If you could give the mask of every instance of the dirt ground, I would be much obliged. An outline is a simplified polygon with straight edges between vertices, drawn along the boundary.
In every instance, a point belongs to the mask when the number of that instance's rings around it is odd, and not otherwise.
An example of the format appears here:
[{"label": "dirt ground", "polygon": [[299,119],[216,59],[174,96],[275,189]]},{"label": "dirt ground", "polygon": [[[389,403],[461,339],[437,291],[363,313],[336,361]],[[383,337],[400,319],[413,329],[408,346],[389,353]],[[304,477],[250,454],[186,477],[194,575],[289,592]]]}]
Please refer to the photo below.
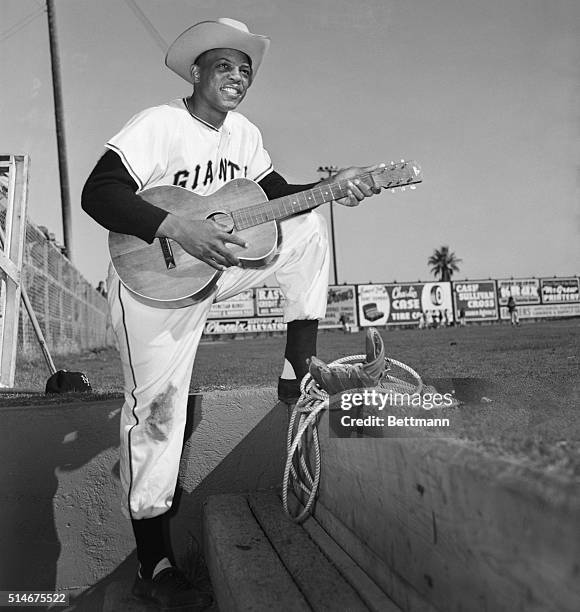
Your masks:
[{"label": "dirt ground", "polygon": [[[576,415],[580,407],[580,325],[578,320],[527,322],[516,328],[503,324],[486,325],[430,330],[380,330],[385,342],[387,355],[411,366],[426,380],[445,387],[445,379],[482,383],[491,402],[469,401],[453,411],[454,436],[467,440],[491,452],[507,455],[568,477],[580,478],[580,423]],[[274,386],[281,369],[285,338],[279,335],[214,340],[205,337],[200,346],[192,379],[191,390],[229,389],[241,386]],[[92,350],[84,354],[55,357],[56,367],[87,373],[96,394],[107,396],[122,393],[121,363],[115,349]],[[364,332],[345,334],[339,331],[326,331],[319,334],[319,357],[327,361],[364,352]],[[35,359],[18,361],[16,385],[42,390],[49,374],[41,356]],[[35,403],[41,398],[1,396],[0,405]],[[67,401],[61,396],[51,401]]]}]

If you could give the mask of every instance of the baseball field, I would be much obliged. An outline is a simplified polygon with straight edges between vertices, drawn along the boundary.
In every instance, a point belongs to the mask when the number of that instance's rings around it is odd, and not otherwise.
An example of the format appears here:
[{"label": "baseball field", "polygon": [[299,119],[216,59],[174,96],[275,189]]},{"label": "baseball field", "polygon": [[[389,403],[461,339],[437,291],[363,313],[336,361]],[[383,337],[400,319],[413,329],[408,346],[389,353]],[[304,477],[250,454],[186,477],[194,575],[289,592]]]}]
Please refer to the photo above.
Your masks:
[{"label": "baseball field", "polygon": [[[463,382],[469,396],[470,385],[492,402],[472,398],[455,410],[453,435],[467,439],[493,453],[506,455],[569,476],[580,477],[580,423],[577,416],[580,405],[580,326],[577,320],[551,321],[527,322],[518,327],[506,325],[474,325],[462,328],[381,330],[388,356],[408,364],[428,382],[432,381],[443,392],[448,379]],[[200,345],[190,390],[234,389],[243,386],[274,387],[280,371],[284,347],[284,334],[268,336],[211,339],[206,336]],[[95,393],[108,395],[122,392],[121,364],[117,353],[113,348],[54,358],[57,368],[87,373]],[[327,361],[364,352],[364,332],[347,334],[340,331],[322,331],[319,335],[319,357]],[[49,374],[41,356],[36,359],[18,361],[16,385],[42,389]],[[3,405],[30,401],[25,398],[2,396]],[[61,396],[50,401],[67,401]]]}]

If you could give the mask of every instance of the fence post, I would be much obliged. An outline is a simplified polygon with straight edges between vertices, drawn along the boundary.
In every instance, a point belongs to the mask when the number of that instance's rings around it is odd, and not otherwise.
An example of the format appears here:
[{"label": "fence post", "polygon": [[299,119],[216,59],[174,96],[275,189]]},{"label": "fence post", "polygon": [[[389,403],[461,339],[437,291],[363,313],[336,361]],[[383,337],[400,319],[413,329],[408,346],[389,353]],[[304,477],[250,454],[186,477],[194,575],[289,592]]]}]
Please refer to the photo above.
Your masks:
[{"label": "fence post", "polygon": [[24,248],[26,215],[28,188],[29,156],[25,155],[9,156],[0,156],[0,166],[8,170],[8,194],[5,227],[5,238],[2,250],[0,254],[0,268],[3,276],[2,283],[4,290],[4,294],[2,302],[2,316],[0,322],[0,385],[7,387],[14,387],[17,343],[18,337],[21,293],[21,278]]}]

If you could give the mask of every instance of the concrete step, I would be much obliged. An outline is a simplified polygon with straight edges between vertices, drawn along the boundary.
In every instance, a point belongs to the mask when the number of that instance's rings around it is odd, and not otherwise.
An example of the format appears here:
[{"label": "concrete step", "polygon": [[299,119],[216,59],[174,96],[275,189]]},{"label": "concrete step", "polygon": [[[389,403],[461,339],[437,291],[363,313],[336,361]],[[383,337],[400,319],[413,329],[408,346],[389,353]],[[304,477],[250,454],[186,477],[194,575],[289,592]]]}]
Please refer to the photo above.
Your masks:
[{"label": "concrete step", "polygon": [[399,610],[385,594],[372,583],[338,547],[334,547],[327,541],[321,545],[323,538],[314,539],[304,527],[293,522],[284,512],[278,495],[274,492],[210,496],[204,505],[205,556],[220,612],[243,612],[250,610],[256,612],[276,610],[287,612],[298,611],[348,610],[352,612],[395,612]]}]

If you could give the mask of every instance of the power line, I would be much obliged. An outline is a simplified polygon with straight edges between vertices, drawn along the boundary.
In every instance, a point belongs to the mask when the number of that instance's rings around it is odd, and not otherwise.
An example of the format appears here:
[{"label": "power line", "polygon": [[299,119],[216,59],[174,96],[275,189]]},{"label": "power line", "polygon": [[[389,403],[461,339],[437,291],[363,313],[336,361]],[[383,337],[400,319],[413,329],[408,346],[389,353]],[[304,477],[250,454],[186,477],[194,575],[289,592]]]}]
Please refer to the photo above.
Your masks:
[{"label": "power line", "polygon": [[6,30],[0,34],[0,43],[8,39],[17,33],[33,21],[42,14],[46,12],[45,7],[39,7],[37,10],[21,19]]},{"label": "power line", "polygon": [[153,38],[165,55],[169,46],[162,36],[136,3],[135,0],[124,0],[128,6],[142,23],[148,32]]},{"label": "power line", "polygon": [[36,17],[42,12],[44,12],[45,8],[38,6],[36,10],[22,18],[0,34],[0,38],[3,38],[8,35],[15,29],[19,28],[19,26],[24,26],[30,20]]}]

